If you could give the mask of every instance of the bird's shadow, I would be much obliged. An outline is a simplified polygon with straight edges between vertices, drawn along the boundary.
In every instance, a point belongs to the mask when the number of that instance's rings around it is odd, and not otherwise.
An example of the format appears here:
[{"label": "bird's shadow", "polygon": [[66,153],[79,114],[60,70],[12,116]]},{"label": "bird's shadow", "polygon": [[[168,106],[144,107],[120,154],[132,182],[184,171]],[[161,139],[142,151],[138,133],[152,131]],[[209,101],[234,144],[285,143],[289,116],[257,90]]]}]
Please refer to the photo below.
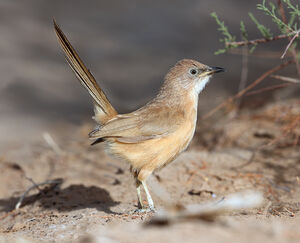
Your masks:
[{"label": "bird's shadow", "polygon": [[[105,212],[111,214],[118,214],[110,210],[111,206],[112,207],[119,204],[119,202],[114,201],[111,197],[109,193],[106,189],[94,186],[87,186],[79,184],[77,185],[71,185],[67,187],[62,189],[61,184],[54,184],[44,188],[37,193],[29,196],[26,196],[23,201],[21,207],[29,205],[41,207],[45,209],[54,209],[63,212],[87,208],[96,208],[97,210]],[[12,197],[5,199],[0,199],[0,212],[8,212],[14,209],[20,197]]]}]

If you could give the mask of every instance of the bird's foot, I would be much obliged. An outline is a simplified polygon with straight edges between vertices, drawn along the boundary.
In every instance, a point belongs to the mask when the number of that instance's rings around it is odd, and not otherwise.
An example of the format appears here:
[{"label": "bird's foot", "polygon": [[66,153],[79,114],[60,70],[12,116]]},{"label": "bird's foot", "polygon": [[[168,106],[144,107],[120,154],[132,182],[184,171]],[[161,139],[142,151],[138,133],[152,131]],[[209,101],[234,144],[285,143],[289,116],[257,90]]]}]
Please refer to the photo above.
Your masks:
[{"label": "bird's foot", "polygon": [[134,213],[140,213],[138,214],[145,213],[155,213],[156,211],[157,210],[153,207],[150,208],[150,207],[146,208],[139,208],[135,210],[134,209]]}]

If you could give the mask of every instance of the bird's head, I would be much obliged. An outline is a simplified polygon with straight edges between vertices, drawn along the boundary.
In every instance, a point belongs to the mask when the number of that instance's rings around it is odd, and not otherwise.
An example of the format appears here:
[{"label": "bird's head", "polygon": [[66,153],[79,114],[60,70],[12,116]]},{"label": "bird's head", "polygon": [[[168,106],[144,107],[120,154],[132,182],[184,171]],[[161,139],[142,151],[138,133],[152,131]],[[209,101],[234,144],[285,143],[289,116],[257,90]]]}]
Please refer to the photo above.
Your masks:
[{"label": "bird's head", "polygon": [[209,81],[210,78],[213,74],[226,71],[222,68],[218,67],[211,67],[190,59],[184,59],[178,62],[177,62],[175,66],[170,69],[165,78],[165,86],[169,86],[178,89],[184,88],[185,89],[192,90],[199,94],[203,90],[205,86]]}]

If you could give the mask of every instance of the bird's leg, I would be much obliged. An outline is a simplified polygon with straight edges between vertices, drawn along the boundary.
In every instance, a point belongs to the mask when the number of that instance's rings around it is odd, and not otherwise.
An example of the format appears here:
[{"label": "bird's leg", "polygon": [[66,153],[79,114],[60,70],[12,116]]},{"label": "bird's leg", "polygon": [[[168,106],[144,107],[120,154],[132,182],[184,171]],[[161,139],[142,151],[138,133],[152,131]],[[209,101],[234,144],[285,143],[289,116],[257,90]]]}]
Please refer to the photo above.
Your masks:
[{"label": "bird's leg", "polygon": [[138,199],[138,208],[141,209],[144,207],[141,194],[141,182],[137,180],[136,183],[136,187]]},{"label": "bird's leg", "polygon": [[134,210],[134,213],[145,213],[149,211],[145,208],[144,207],[144,206],[141,193],[141,188],[142,184],[137,178],[136,180],[136,187],[138,199],[138,209]]},{"label": "bird's leg", "polygon": [[151,196],[149,191],[148,189],[145,181],[141,181],[142,184],[144,188],[146,195],[148,203],[148,206],[151,211],[155,211],[154,203]]}]

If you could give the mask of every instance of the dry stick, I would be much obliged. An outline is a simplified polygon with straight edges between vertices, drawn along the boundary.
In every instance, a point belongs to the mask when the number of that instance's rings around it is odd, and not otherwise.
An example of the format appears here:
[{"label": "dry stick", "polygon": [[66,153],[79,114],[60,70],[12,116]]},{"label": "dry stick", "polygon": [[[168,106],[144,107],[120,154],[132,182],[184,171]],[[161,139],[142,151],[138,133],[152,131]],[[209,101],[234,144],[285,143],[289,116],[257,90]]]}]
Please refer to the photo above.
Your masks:
[{"label": "dry stick", "polygon": [[[242,63],[241,78],[238,89],[238,92],[242,90],[246,87],[248,76],[248,47],[246,46],[243,47],[242,59]],[[237,107],[239,107],[241,102],[241,100],[237,103]]]},{"label": "dry stick", "polygon": [[62,151],[58,145],[54,140],[51,135],[47,132],[44,132],[43,135],[43,137],[46,142],[53,151],[59,155],[63,154],[62,153]]},{"label": "dry stick", "polygon": [[272,202],[270,200],[263,211],[263,215],[267,216],[269,212],[270,207],[272,206]]},{"label": "dry stick", "polygon": [[257,85],[262,81],[273,73],[278,71],[291,64],[295,63],[295,61],[294,60],[290,60],[288,61],[283,63],[269,70],[262,75],[252,83],[249,85],[243,90],[238,93],[234,96],[233,97],[234,99],[238,98],[242,96],[247,92],[253,88]]},{"label": "dry stick", "polygon": [[293,48],[289,51],[291,52],[296,65],[296,68],[299,75],[300,73],[300,65],[297,57],[297,53],[295,49]]},{"label": "dry stick", "polygon": [[243,90],[246,86],[248,74],[248,48],[245,46],[244,48],[243,46],[242,63],[241,79],[240,81],[239,88],[238,92],[239,91]]},{"label": "dry stick", "polygon": [[249,45],[254,45],[264,43],[266,43],[277,40],[288,38],[292,35],[294,35],[299,31],[293,31],[287,34],[283,34],[269,38],[265,38],[250,40],[244,41],[228,42],[224,44],[228,47],[232,46],[239,47]]},{"label": "dry stick", "polygon": [[33,184],[39,191],[39,192],[43,192],[42,191],[32,178],[28,177],[25,175],[25,178]]},{"label": "dry stick", "polygon": [[[280,11],[281,17],[284,23],[287,25],[287,20],[285,15],[285,11],[282,4],[281,0],[277,0],[277,3]],[[297,53],[294,47],[290,51],[296,64],[296,68],[299,75],[300,73],[300,65],[297,57]],[[288,46],[292,44],[292,39],[293,39],[297,38],[295,36],[299,35],[299,29],[295,34],[293,38],[289,37],[291,36],[288,37],[290,42],[289,42]],[[289,31],[288,27],[287,30],[288,31]],[[288,49],[287,47],[286,49]]]},{"label": "dry stick", "polygon": [[24,199],[29,192],[34,189],[39,187],[40,186],[48,184],[60,184],[61,182],[61,180],[57,179],[55,180],[48,180],[44,182],[36,184],[35,183],[25,191],[19,199],[15,207],[16,210],[19,209]]},{"label": "dry stick", "polygon": [[254,95],[268,91],[274,90],[277,89],[286,87],[292,85],[289,83],[283,83],[285,84],[274,85],[267,87],[257,90],[249,92],[246,94],[245,95],[245,96],[249,96]]},{"label": "dry stick", "polygon": [[280,14],[284,23],[287,23],[287,21],[283,5],[282,4],[281,0],[277,0],[277,4],[279,8]]},{"label": "dry stick", "polygon": [[[256,52],[252,53],[248,53],[248,57],[262,58],[265,59],[278,59],[278,56],[283,52],[275,51],[267,51],[257,50]],[[243,51],[241,49],[237,48],[238,49],[232,49],[228,50],[228,53],[234,55],[242,55]],[[291,55],[292,54],[287,54],[287,57],[290,57]]]},{"label": "dry stick", "polygon": [[282,137],[286,137],[290,132],[290,130],[295,128],[298,124],[296,124],[300,122],[300,118],[299,120],[297,119],[294,121],[293,121],[291,126],[289,130],[287,130],[283,129],[286,131],[284,131],[282,136],[279,136],[263,146],[265,147],[270,146],[275,144],[279,142]]},{"label": "dry stick", "polygon": [[285,49],[284,53],[282,54],[281,58],[282,60],[285,56],[290,47],[296,38],[299,37],[300,29],[299,29],[295,35],[291,39],[289,43]]},{"label": "dry stick", "polygon": [[295,63],[295,61],[294,60],[290,60],[288,61],[283,63],[269,70],[263,74],[257,79],[252,83],[242,90],[235,95],[230,97],[226,100],[213,109],[209,112],[205,114],[202,118],[202,120],[205,120],[206,119],[222,108],[226,106],[227,104],[231,102],[235,99],[239,98],[245,94],[247,92],[253,88],[266,78],[275,72],[276,72],[291,64]]},{"label": "dry stick", "polygon": [[292,77],[287,77],[279,75],[271,75],[271,77],[277,79],[288,82],[300,84],[300,79],[290,78]]}]

